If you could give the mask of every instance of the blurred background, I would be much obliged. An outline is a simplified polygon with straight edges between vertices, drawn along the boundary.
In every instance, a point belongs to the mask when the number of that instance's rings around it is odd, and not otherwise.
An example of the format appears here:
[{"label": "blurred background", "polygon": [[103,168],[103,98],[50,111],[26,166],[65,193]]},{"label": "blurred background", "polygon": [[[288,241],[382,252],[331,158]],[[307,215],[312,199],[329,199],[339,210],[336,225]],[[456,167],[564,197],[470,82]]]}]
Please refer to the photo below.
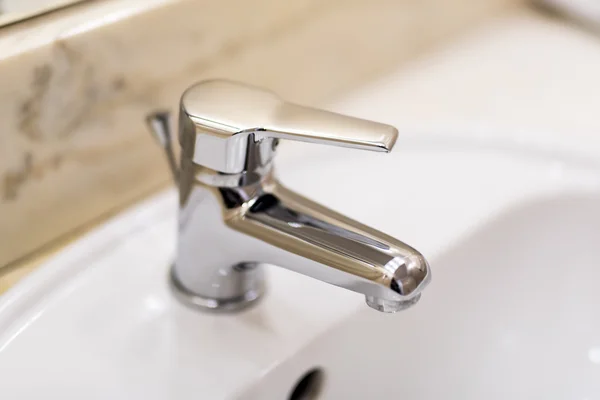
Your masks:
[{"label": "blurred background", "polygon": [[12,23],[54,10],[74,4],[83,0],[4,0],[0,2],[0,22],[4,25]]}]

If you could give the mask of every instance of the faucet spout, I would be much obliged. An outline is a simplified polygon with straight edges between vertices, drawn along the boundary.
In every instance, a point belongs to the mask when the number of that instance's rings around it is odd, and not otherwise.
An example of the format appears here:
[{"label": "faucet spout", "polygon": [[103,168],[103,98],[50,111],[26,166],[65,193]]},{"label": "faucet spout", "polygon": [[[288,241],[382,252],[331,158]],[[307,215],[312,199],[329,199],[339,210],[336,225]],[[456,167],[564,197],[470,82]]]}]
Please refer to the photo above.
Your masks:
[{"label": "faucet spout", "polygon": [[288,254],[278,257],[278,251],[261,251],[274,257],[269,262],[294,271],[365,295],[369,306],[383,312],[394,312],[402,310],[416,303],[424,286],[428,283],[430,276],[428,263],[418,251],[402,242],[320,205],[286,188],[270,177],[264,182],[260,191],[243,212],[232,215],[226,222],[231,228],[257,238],[265,243],[298,256],[305,261],[291,260]]}]

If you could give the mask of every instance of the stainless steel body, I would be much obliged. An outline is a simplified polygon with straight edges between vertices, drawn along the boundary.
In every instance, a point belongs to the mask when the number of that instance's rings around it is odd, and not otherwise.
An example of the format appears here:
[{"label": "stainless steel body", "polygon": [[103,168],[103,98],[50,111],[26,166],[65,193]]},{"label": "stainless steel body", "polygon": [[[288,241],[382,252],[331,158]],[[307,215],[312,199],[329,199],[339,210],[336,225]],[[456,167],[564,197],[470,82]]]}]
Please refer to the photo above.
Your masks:
[{"label": "stainless steel body", "polygon": [[181,167],[178,173],[180,203],[178,249],[171,276],[175,294],[188,304],[211,310],[237,310],[257,301],[265,290],[263,266],[269,264],[288,269],[365,295],[368,305],[380,311],[395,312],[414,304],[430,278],[429,266],[422,254],[402,242],[339,214],[285,188],[275,179],[273,161],[279,139],[290,139],[385,152],[391,151],[398,133],[390,126],[287,103],[269,92],[234,82],[217,80],[201,82],[189,89],[182,95],[179,119],[179,139],[181,146]]}]

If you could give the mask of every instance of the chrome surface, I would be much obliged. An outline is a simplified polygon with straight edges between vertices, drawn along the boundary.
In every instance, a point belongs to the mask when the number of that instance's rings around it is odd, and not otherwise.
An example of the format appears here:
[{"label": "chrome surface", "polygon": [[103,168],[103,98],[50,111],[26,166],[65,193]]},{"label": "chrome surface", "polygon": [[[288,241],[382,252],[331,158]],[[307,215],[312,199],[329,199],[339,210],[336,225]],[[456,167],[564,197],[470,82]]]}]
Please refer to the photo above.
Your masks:
[{"label": "chrome surface", "polygon": [[188,290],[180,281],[176,275],[174,267],[170,269],[170,282],[172,291],[178,300],[187,305],[200,308],[204,310],[222,312],[239,310],[250,306],[260,299],[264,291],[264,271],[260,264],[245,263],[233,267],[231,273],[234,274],[239,271],[246,271],[246,269],[252,269],[239,278],[233,278],[241,285],[246,285],[246,287],[240,287],[238,291],[242,293],[241,297],[227,298],[223,299],[206,297],[199,295]]},{"label": "chrome surface", "polygon": [[179,138],[182,149],[179,176],[180,203],[178,249],[171,276],[177,297],[187,304],[210,310],[227,311],[243,308],[256,301],[265,290],[263,264],[276,265],[365,295],[369,306],[384,312],[400,311],[415,303],[430,278],[429,265],[420,253],[404,243],[309,200],[281,185],[274,176],[273,159],[279,138],[387,152],[391,150],[397,138],[397,130],[390,126],[283,102],[270,92],[233,82],[219,80],[202,82],[188,89],[182,97],[179,120]]},{"label": "chrome surface", "polygon": [[387,152],[391,150],[396,140],[397,130],[391,126],[284,102],[273,93],[253,87],[222,80],[204,81],[188,89],[182,96],[180,115],[180,139],[187,156],[195,163],[220,172],[229,174],[252,170],[258,166],[265,166],[272,160],[278,138]]},{"label": "chrome surface", "polygon": [[179,170],[177,166],[176,158],[172,146],[172,135],[170,125],[170,112],[161,110],[150,114],[146,118],[146,122],[156,141],[158,142],[165,152],[166,157],[175,183],[177,184],[179,179]]}]

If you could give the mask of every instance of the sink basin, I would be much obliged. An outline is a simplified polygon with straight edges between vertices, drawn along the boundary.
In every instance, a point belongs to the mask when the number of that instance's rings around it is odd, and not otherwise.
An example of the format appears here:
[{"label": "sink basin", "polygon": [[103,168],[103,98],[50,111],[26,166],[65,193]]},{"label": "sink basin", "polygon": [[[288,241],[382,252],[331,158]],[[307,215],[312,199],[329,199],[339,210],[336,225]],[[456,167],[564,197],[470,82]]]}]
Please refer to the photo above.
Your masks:
[{"label": "sink basin", "polygon": [[268,374],[248,395],[256,399],[266,398],[274,386],[285,394],[287,384],[309,367],[318,366],[324,373],[323,398],[348,399],[403,397],[414,399],[460,398],[465,399],[593,399],[600,395],[600,321],[598,317],[600,270],[600,195],[571,195],[539,199],[513,207],[478,229],[436,259],[436,275],[428,294],[419,305],[396,318],[361,310],[309,345],[302,353]]},{"label": "sink basin", "polygon": [[[324,149],[308,145],[282,146],[278,174],[290,187],[419,248],[430,258],[434,279],[416,306],[399,314],[383,315],[367,308],[361,296],[279,268],[268,269],[269,290],[263,301],[247,312],[231,315],[201,314],[176,302],[168,290],[167,273],[175,247],[176,196],[174,191],[165,192],[122,214],[66,249],[0,299],[0,389],[8,398],[31,399],[47,396],[64,398],[165,399],[193,397],[211,399],[287,399],[300,379],[307,371],[320,370],[320,399],[405,397],[414,398],[594,398],[600,396],[600,320],[597,315],[600,250],[600,171],[595,165],[574,155],[561,157],[510,143],[503,145],[478,140],[411,137],[399,141],[398,150],[388,155],[364,154],[344,149]],[[308,380],[295,389],[301,392],[316,382]]]}]

